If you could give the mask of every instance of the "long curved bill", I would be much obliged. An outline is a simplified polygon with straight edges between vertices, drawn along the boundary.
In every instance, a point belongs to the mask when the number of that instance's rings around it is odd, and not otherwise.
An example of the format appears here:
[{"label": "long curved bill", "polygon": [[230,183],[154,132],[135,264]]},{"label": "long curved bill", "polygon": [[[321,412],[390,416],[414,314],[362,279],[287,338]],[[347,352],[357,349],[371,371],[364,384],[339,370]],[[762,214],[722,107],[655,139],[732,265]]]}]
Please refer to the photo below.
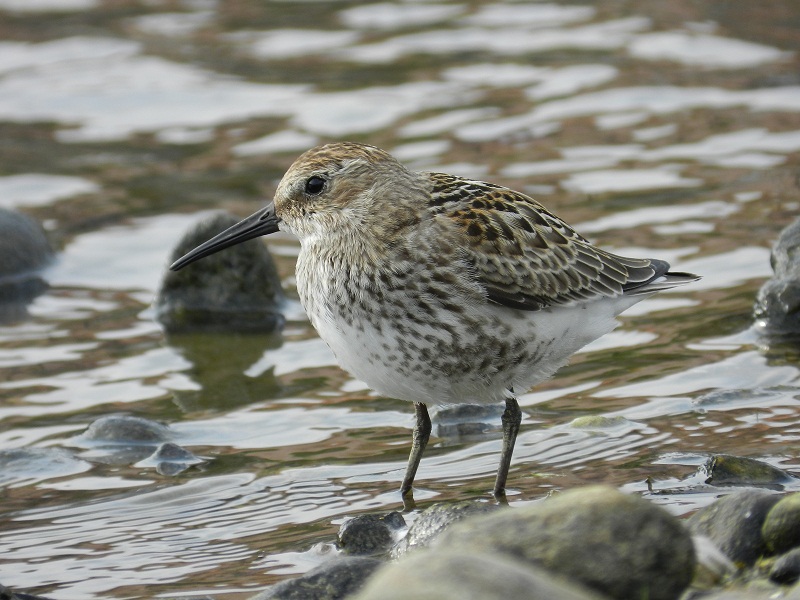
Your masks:
[{"label": "long curved bill", "polygon": [[176,261],[170,266],[171,270],[176,271],[196,261],[229,247],[257,237],[270,234],[278,231],[280,221],[275,212],[274,204],[270,204],[263,209],[244,219],[191,251]]}]

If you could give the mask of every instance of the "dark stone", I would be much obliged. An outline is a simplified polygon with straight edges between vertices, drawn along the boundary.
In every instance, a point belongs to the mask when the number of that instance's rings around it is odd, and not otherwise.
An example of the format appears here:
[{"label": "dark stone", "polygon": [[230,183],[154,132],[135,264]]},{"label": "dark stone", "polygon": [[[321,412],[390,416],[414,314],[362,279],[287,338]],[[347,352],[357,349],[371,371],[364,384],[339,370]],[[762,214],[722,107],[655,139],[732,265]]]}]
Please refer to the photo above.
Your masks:
[{"label": "dark stone", "polygon": [[800,579],[800,548],[796,548],[777,558],[770,571],[769,576],[770,580],[781,585],[792,585]]},{"label": "dark stone", "polygon": [[751,566],[768,551],[761,532],[762,526],[770,509],[779,501],[779,496],[758,490],[745,490],[722,497],[709,506],[704,507],[687,520],[687,525],[692,533],[709,537],[725,555],[740,566]]},{"label": "dark stone", "polygon": [[768,549],[772,552],[778,554],[800,547],[800,493],[793,493],[782,498],[768,511],[761,530],[764,541]]},{"label": "dark stone", "polygon": [[0,600],[52,600],[45,597],[29,594],[21,592],[15,592],[9,588],[4,586],[0,585]]},{"label": "dark stone", "polygon": [[52,249],[39,223],[26,215],[0,207],[0,323],[13,323],[27,318],[27,305],[35,298],[48,289],[48,284],[39,276],[39,271],[50,263],[54,256]]},{"label": "dark stone", "polygon": [[53,252],[44,232],[38,222],[26,215],[0,207],[0,281],[11,276],[15,276],[43,268],[53,260]]},{"label": "dark stone", "polygon": [[411,550],[428,547],[447,527],[469,516],[489,513],[499,508],[498,505],[474,501],[464,501],[453,503],[438,503],[431,506],[421,512],[410,528],[406,536],[395,545],[391,553],[394,558],[402,556]]},{"label": "dark stone", "polygon": [[300,577],[282,582],[273,586],[250,598],[249,600],[340,600],[353,594],[361,588],[368,577],[383,563],[379,560],[365,557],[342,557],[329,561]]},{"label": "dark stone", "polygon": [[711,457],[703,467],[708,476],[704,483],[715,485],[747,485],[780,486],[792,480],[792,477],[780,469],[769,464],[755,459],[722,454]]},{"label": "dark stone", "polygon": [[338,533],[338,545],[346,553],[352,555],[372,555],[387,552],[394,544],[399,531],[405,528],[406,524],[401,514],[395,511],[384,515],[370,514],[360,515],[346,520],[341,526]]},{"label": "dark stone", "polygon": [[675,600],[692,580],[696,561],[691,537],[679,521],[660,507],[638,496],[626,495],[610,487],[593,486],[559,494],[542,502],[516,509],[502,510],[495,513],[466,520],[448,529],[441,537],[436,547],[437,551],[454,550],[492,554],[498,553],[540,567],[613,598],[624,600],[643,598],[650,600]]},{"label": "dark stone", "polygon": [[451,548],[444,550],[425,550],[411,555],[398,562],[381,568],[367,583],[363,590],[352,600],[520,600],[525,599],[570,600],[603,600],[603,597],[573,582],[566,581],[554,574],[507,556],[491,552],[464,552]]},{"label": "dark stone", "polygon": [[[285,300],[276,267],[268,250],[262,241],[256,239],[241,243],[209,256],[178,271],[166,271],[155,301],[156,318],[168,332],[217,331],[270,332],[281,328],[284,322],[281,307]],[[200,222],[187,232],[172,252],[171,261],[176,260],[210,238],[238,222],[237,218],[227,213],[219,212]]]},{"label": "dark stone", "polygon": [[758,293],[754,308],[754,314],[757,329],[763,334],[772,337],[795,337],[800,335],[800,218],[798,218],[783,230],[773,247],[770,260],[774,271],[774,277],[765,283]]}]

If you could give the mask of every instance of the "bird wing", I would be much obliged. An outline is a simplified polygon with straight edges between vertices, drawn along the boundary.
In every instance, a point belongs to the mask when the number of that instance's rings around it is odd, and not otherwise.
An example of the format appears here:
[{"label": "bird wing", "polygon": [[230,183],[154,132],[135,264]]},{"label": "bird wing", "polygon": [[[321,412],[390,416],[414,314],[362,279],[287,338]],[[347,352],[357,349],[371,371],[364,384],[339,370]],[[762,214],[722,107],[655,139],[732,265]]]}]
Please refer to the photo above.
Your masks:
[{"label": "bird wing", "polygon": [[497,185],[436,173],[428,173],[432,184],[430,210],[456,229],[456,243],[474,268],[477,279],[484,288],[490,300],[502,305],[525,310],[538,310],[548,306],[570,303],[597,297],[616,297],[640,287],[667,272],[669,266],[665,261],[622,257],[596,248],[558,217],[527,195]]}]

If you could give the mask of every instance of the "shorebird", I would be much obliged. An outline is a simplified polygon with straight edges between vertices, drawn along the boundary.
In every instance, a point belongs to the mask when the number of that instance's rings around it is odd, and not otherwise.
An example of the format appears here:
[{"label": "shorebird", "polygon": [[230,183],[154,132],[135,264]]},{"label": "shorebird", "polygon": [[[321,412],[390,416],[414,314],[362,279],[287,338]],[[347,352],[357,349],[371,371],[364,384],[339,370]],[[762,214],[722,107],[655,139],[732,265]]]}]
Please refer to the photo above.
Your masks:
[{"label": "shorebird", "polygon": [[664,260],[622,257],[597,248],[556,215],[525,194],[497,185],[441,173],[411,171],[382,149],[344,141],[317,147],[298,157],[279,183],[272,203],[188,253],[170,267],[175,270],[232,245],[284,229],[298,236],[301,247],[295,268],[298,295],[314,327],[333,352],[342,367],[383,395],[413,402],[416,417],[409,460],[401,488],[403,499],[411,496],[412,485],[431,431],[428,404],[505,402],[501,458],[492,492],[502,499],[522,414],[515,396],[552,375],[577,350],[615,328],[617,315],[654,293],[698,280],[697,275],[671,272]]}]

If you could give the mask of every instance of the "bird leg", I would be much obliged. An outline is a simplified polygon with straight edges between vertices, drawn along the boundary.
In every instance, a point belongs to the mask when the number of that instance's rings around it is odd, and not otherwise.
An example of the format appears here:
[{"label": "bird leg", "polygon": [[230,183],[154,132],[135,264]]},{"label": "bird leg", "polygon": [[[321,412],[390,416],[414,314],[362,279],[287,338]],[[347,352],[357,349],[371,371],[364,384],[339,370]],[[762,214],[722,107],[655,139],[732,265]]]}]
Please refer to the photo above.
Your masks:
[{"label": "bird leg", "polygon": [[401,495],[404,497],[410,495],[414,479],[423,453],[429,439],[432,427],[430,419],[426,405],[422,403],[414,403],[416,420],[412,435],[412,446],[404,479],[401,488]]},{"label": "bird leg", "polygon": [[516,398],[512,396],[506,399],[506,407],[501,419],[502,420],[503,438],[501,456],[496,478],[493,494],[496,498],[501,499],[505,498],[505,487],[516,438],[519,431],[522,415]]}]

